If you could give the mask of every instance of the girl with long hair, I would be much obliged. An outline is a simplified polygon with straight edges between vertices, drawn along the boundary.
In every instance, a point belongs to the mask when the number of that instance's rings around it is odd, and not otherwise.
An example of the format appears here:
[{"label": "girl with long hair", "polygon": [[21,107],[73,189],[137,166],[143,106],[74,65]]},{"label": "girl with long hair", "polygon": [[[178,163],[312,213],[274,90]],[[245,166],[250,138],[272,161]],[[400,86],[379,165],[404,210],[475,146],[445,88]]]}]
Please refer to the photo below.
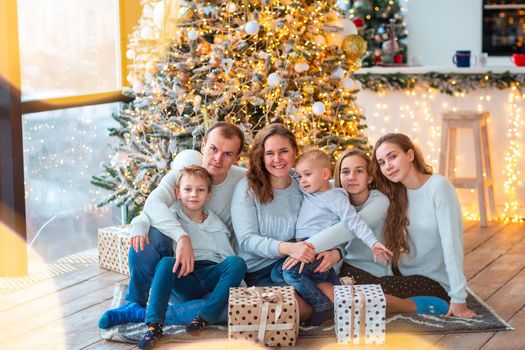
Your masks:
[{"label": "girl with long hair", "polygon": [[390,201],[386,217],[384,232],[384,243],[393,252],[392,269],[394,276],[420,276],[424,278],[420,283],[412,283],[406,292],[413,295],[423,290],[451,302],[446,316],[472,317],[477,315],[466,304],[466,280],[463,270],[463,231],[461,210],[455,190],[448,180],[441,175],[432,173],[432,169],[424,160],[422,153],[406,135],[398,133],[392,133],[383,136],[376,142],[371,163],[371,171],[377,188],[387,196]]}]

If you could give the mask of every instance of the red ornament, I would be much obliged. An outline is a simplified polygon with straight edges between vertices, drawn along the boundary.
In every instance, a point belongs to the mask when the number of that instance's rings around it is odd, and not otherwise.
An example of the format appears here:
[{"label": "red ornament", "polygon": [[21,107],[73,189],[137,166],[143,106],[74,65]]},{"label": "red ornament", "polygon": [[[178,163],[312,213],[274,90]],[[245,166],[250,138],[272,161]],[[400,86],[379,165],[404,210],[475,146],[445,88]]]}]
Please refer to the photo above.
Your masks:
[{"label": "red ornament", "polygon": [[354,24],[357,28],[359,30],[363,29],[365,25],[365,23],[363,19],[359,17],[357,17],[353,19],[353,22]]}]

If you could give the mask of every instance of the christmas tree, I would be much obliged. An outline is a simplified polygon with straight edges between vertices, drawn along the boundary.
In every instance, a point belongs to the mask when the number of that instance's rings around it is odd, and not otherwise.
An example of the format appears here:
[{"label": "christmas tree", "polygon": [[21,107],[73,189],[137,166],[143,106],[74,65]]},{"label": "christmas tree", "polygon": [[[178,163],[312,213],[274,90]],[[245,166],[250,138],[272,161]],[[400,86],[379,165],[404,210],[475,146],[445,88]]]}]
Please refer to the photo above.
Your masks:
[{"label": "christmas tree", "polygon": [[406,62],[406,45],[403,41],[408,35],[407,27],[403,15],[405,8],[401,7],[398,0],[355,0],[353,8],[349,10],[349,17],[359,29],[359,34],[361,34],[367,42],[368,49],[362,60],[363,66],[367,67],[376,65],[389,64],[394,63],[394,55],[401,54],[403,58],[403,62]]},{"label": "christmas tree", "polygon": [[361,84],[350,77],[360,66],[359,58],[366,52],[366,43],[350,19],[344,17],[346,3],[339,1],[313,1],[286,0],[274,1],[197,1],[187,2],[145,0],[143,4],[143,14],[130,40],[127,55],[133,62],[128,80],[133,86],[126,92],[135,99],[113,117],[121,124],[119,128],[111,129],[111,134],[122,139],[111,162],[103,165],[105,173],[92,179],[92,183],[112,192],[100,205],[114,202],[119,206],[125,205],[134,213],[141,209],[146,198],[167,171],[174,156],[182,149],[200,147],[200,140],[207,127],[215,120],[225,120],[236,124],[244,131],[249,146],[255,133],[269,123],[280,122],[292,129],[302,147],[315,146],[324,149],[334,158],[350,146],[367,149],[368,143],[363,131],[366,127],[364,117],[355,102],[355,95]]}]

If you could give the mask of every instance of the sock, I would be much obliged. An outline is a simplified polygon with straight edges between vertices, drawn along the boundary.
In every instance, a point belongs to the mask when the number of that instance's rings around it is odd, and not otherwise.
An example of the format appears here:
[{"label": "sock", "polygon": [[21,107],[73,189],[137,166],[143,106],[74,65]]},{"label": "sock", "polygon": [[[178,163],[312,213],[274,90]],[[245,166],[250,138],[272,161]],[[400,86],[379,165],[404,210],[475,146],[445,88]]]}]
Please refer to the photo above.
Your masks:
[{"label": "sock", "polygon": [[445,315],[448,311],[449,306],[447,302],[440,298],[432,296],[417,296],[409,298],[416,304],[417,311],[416,309],[416,314],[440,315]]},{"label": "sock", "polygon": [[188,333],[197,335],[207,324],[208,326],[208,322],[201,317],[197,316],[186,326],[186,330]]},{"label": "sock", "polygon": [[147,331],[140,341],[139,340],[138,347],[140,349],[149,349],[155,345],[155,344],[160,338],[162,334],[162,325],[159,323],[153,322],[146,324],[148,325],[148,329]]},{"label": "sock", "polygon": [[312,314],[310,318],[306,321],[306,325],[309,326],[319,326],[325,322],[334,318],[334,312],[333,308],[330,308],[330,309],[322,311],[317,311]]},{"label": "sock", "polygon": [[140,323],[144,322],[146,314],[146,309],[138,304],[136,303],[127,303],[117,308],[106,311],[100,318],[98,322],[98,327],[102,329],[107,329],[115,325],[127,323]]}]

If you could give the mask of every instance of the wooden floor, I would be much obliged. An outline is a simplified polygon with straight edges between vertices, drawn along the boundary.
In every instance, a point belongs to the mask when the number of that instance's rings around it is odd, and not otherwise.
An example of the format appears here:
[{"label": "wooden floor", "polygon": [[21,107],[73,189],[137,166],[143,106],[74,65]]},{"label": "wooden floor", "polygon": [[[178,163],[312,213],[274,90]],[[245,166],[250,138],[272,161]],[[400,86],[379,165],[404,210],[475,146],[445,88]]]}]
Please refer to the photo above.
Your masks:
[{"label": "wooden floor", "polygon": [[[96,325],[98,317],[110,306],[114,283],[127,281],[125,276],[104,270],[93,265],[47,281],[40,282],[20,290],[0,295],[0,349],[136,349],[133,344],[113,342],[102,340]],[[415,336],[405,335],[387,335],[387,345],[361,348],[389,349],[525,349],[525,224],[513,224],[493,223],[488,228],[480,229],[477,223],[468,222],[465,226],[465,271],[470,287],[517,330],[510,332],[467,333],[455,334]],[[214,350],[229,348],[228,341],[176,343],[163,344],[155,348],[199,349],[212,346]],[[335,338],[299,339],[296,349],[330,349],[343,348],[335,344]],[[242,348],[258,348],[245,344]]]}]

